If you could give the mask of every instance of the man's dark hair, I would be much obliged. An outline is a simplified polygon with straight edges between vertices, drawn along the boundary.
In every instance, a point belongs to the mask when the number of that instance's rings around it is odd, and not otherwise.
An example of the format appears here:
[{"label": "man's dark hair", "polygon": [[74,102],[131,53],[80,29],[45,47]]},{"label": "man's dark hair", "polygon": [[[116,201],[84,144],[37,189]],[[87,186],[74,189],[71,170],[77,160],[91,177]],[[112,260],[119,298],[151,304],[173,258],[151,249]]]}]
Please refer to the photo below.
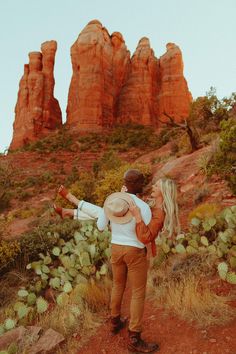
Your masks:
[{"label": "man's dark hair", "polygon": [[141,171],[140,171],[136,169],[130,169],[126,171],[124,175],[124,183],[130,193],[134,194],[141,193],[142,191],[143,186],[144,182],[144,177]]}]

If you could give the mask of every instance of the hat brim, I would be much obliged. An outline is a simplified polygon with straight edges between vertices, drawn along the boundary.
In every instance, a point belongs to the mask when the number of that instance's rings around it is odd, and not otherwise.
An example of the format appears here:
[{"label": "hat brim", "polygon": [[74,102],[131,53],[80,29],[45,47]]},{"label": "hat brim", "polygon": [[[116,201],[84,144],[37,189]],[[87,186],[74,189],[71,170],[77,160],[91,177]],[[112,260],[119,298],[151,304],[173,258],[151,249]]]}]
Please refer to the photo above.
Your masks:
[{"label": "hat brim", "polygon": [[109,220],[115,223],[120,224],[124,224],[130,222],[133,217],[129,209],[127,212],[124,216],[119,217],[115,216],[111,213],[107,207],[107,204],[113,200],[113,199],[118,198],[125,200],[129,205],[132,200],[132,199],[127,193],[121,192],[117,192],[113,193],[107,197],[104,203],[104,210],[105,214]]}]

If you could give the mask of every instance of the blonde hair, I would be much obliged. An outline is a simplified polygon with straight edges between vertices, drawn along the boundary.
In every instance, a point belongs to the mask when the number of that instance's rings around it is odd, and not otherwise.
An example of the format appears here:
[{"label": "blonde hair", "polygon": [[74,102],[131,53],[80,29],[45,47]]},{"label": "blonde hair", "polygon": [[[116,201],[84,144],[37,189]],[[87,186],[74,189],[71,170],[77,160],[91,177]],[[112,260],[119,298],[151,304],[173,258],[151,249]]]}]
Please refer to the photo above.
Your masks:
[{"label": "blonde hair", "polygon": [[[177,194],[177,190],[175,182],[172,179],[168,178],[163,178],[159,180],[154,184],[159,184],[163,197],[163,208],[165,213],[165,217],[163,227],[159,234],[160,236],[163,235],[168,238],[173,237],[171,236],[175,234],[179,234],[181,229],[180,226],[179,218],[178,213]],[[151,198],[149,205],[152,207],[155,206],[155,199]]]}]

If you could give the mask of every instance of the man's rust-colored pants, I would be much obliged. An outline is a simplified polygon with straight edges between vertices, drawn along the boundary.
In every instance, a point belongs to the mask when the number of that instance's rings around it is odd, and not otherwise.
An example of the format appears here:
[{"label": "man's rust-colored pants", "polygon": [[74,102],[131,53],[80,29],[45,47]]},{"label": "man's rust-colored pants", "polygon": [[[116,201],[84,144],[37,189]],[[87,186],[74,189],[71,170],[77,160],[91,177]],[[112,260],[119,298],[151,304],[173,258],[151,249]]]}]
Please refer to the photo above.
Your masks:
[{"label": "man's rust-colored pants", "polygon": [[111,298],[111,316],[114,317],[120,315],[122,300],[128,277],[132,291],[130,309],[130,318],[129,329],[130,331],[139,332],[142,330],[142,320],[144,308],[145,293],[146,289],[148,264],[147,259],[146,248],[142,249],[130,246],[116,245],[112,244],[112,251],[111,260],[113,276],[113,282]]}]

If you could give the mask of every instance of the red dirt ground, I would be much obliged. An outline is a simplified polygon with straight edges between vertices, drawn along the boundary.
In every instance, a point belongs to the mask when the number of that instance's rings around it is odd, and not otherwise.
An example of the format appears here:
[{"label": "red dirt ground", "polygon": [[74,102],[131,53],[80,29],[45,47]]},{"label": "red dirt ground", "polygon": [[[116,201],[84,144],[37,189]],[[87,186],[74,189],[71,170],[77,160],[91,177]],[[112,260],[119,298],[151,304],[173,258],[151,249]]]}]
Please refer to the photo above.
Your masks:
[{"label": "red dirt ground", "polygon": [[[218,326],[205,329],[200,329],[180,320],[176,317],[168,315],[162,310],[155,308],[151,302],[147,299],[145,307],[145,311],[143,325],[143,338],[151,341],[158,342],[160,346],[159,354],[236,354],[236,319],[228,325],[221,327]],[[127,341],[127,330],[123,329],[120,334],[113,336],[109,333],[109,323],[108,321],[100,327],[95,335],[90,338],[89,342],[80,349],[77,354],[126,354],[131,353],[126,349]],[[123,314],[128,316],[128,305],[126,301],[126,305],[123,308]]]}]

